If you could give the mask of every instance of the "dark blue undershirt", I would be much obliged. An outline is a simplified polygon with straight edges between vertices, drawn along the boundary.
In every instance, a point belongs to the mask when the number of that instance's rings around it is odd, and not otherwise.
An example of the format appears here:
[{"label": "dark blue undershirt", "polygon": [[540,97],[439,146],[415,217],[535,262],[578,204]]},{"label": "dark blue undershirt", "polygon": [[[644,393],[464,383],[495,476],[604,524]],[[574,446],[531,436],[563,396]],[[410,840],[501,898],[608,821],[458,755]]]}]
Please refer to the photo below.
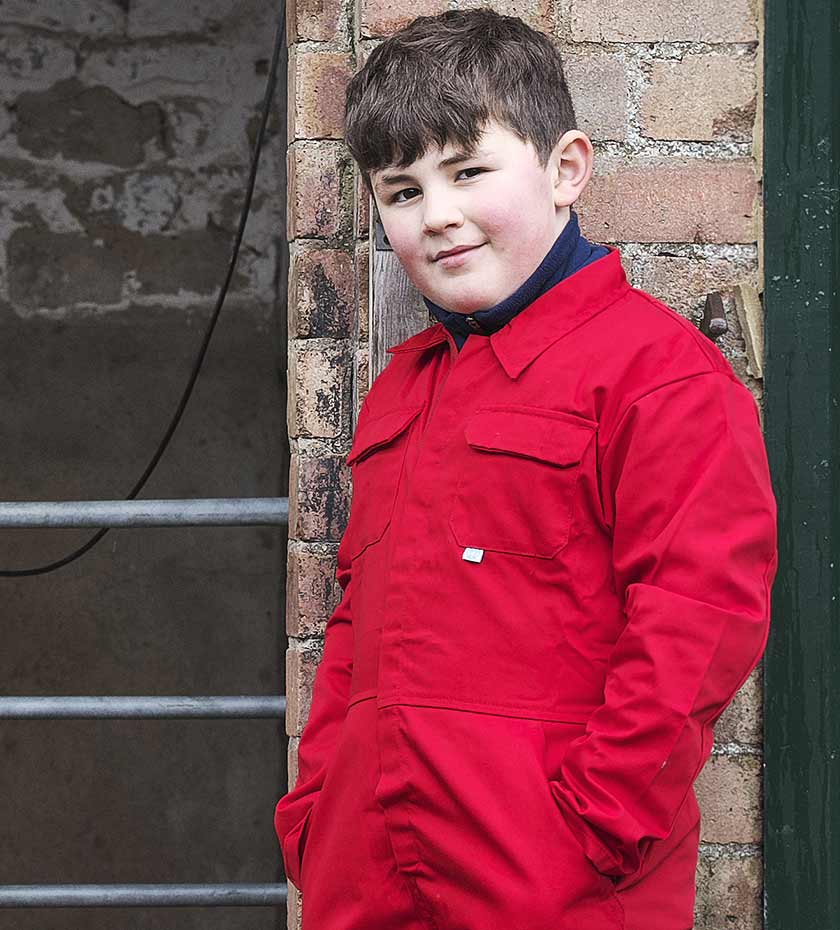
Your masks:
[{"label": "dark blue undershirt", "polygon": [[604,246],[591,243],[581,235],[577,215],[572,208],[568,222],[539,266],[515,292],[494,306],[467,315],[446,310],[424,297],[424,301],[431,314],[449,330],[460,350],[469,335],[489,335],[505,326],[512,318],[561,281],[590,263],[608,254],[609,250]]}]

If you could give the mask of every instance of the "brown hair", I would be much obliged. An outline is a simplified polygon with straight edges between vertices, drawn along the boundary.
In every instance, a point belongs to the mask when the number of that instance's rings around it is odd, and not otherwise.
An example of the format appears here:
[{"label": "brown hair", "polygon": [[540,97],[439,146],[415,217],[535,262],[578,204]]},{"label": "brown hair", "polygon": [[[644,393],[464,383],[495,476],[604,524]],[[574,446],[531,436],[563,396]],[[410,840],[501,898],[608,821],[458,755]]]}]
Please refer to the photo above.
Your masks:
[{"label": "brown hair", "polygon": [[533,144],[544,167],[555,144],[565,131],[577,128],[574,109],[564,75],[561,55],[550,39],[516,17],[501,15],[488,8],[465,11],[449,11],[436,16],[421,16],[374,48],[365,65],[352,77],[346,91],[345,141],[370,191],[370,174],[387,166],[404,167],[423,155],[429,146],[451,143],[470,153],[478,145],[483,127],[491,118],[510,129],[524,141]]}]

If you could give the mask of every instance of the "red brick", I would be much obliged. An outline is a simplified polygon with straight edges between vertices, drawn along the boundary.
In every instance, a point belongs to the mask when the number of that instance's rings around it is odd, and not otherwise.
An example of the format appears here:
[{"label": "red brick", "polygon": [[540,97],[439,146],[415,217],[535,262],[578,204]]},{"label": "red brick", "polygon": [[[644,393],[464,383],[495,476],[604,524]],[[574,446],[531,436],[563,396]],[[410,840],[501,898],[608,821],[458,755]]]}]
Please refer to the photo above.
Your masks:
[{"label": "red brick", "polygon": [[312,690],[315,676],[321,657],[321,651],[292,640],[286,652],[286,732],[288,736],[300,736],[310,713]]},{"label": "red brick", "polygon": [[318,337],[347,338],[351,335],[355,280],[354,262],[350,254],[339,250],[313,249],[294,249],[292,253],[289,283],[289,337],[309,338]]},{"label": "red brick", "polygon": [[287,912],[287,930],[301,930],[302,922],[303,895],[293,883],[288,883]]},{"label": "red brick", "polygon": [[674,0],[668,3],[652,3],[647,0],[570,0],[571,40],[579,42],[652,42],[675,41],[728,42],[752,42],[757,38],[755,17],[751,0]]},{"label": "red brick", "polygon": [[289,537],[296,540],[339,542],[346,526],[349,513],[351,486],[349,470],[344,463],[345,456],[304,457],[294,452],[291,457],[289,484],[290,512],[289,521]]},{"label": "red brick", "polygon": [[324,553],[293,541],[289,546],[286,582],[286,603],[287,633],[291,636],[323,635],[326,623],[340,600],[341,589],[336,580],[335,553]]},{"label": "red brick", "polygon": [[632,160],[611,156],[596,156],[593,176],[575,207],[595,242],[639,241],[644,242],[751,243],[756,241],[756,227],[759,221],[759,192],[753,159],[735,159],[639,158]]},{"label": "red brick", "polygon": [[290,45],[300,41],[310,40],[317,41],[328,41],[336,37],[339,32],[341,9],[341,0],[287,0],[286,17],[287,40]]},{"label": "red brick", "polygon": [[287,783],[290,789],[296,784],[298,773],[298,759],[299,737],[295,736],[289,736],[288,740],[287,763],[287,770],[288,776]]},{"label": "red brick", "polygon": [[711,141],[723,138],[748,142],[752,137],[756,104],[755,60],[742,56],[737,58],[726,54],[705,54],[701,55],[686,55],[682,60],[654,61],[650,68],[650,86],[642,97],[640,115],[641,134],[658,139]]},{"label": "red brick", "polygon": [[386,36],[393,33],[419,15],[435,15],[448,9],[448,0],[418,0],[410,6],[395,4],[387,0],[360,0],[359,11],[361,35],[365,37]]},{"label": "red brick", "polygon": [[367,238],[369,232],[370,214],[370,195],[364,182],[361,177],[361,173],[356,171],[356,199],[355,230],[354,232],[355,238]]},{"label": "red brick", "polygon": [[707,762],[696,783],[696,791],[702,814],[701,841],[711,843],[756,843],[761,841],[761,766],[759,757],[751,755],[713,755]]},{"label": "red brick", "polygon": [[345,90],[352,71],[350,56],[342,53],[322,52],[299,52],[293,47],[289,54],[288,87],[289,142],[299,139],[342,139],[343,133]]},{"label": "red brick", "polygon": [[288,154],[288,212],[287,223],[289,239],[304,237],[334,237],[340,229],[343,209],[341,191],[342,156],[338,143],[323,143],[297,142],[290,146]]},{"label": "red brick", "polygon": [[298,339],[289,341],[288,380],[288,428],[290,437],[337,438],[343,431],[348,416],[350,400],[348,395],[350,355],[348,341],[326,339]]},{"label": "red brick", "polygon": [[361,69],[366,63],[370,55],[377,46],[383,42],[383,37],[377,38],[363,39],[357,43],[357,68]]},{"label": "red brick", "polygon": [[720,930],[725,927],[729,930],[761,930],[763,925],[762,912],[762,891],[763,887],[762,860],[758,857],[734,858],[720,857],[705,861],[698,871],[695,930]]},{"label": "red brick", "polygon": [[592,139],[598,141],[612,140],[621,141],[626,138],[628,127],[628,81],[626,63],[623,56],[599,51],[583,54],[565,52],[564,57],[564,72],[574,104],[579,129]]},{"label": "red brick", "polygon": [[369,304],[370,286],[369,275],[370,271],[369,264],[370,259],[369,246],[367,242],[357,244],[355,257],[356,289],[355,305],[357,309],[357,317],[358,323],[357,327],[356,338],[361,341],[367,341],[369,337]]}]

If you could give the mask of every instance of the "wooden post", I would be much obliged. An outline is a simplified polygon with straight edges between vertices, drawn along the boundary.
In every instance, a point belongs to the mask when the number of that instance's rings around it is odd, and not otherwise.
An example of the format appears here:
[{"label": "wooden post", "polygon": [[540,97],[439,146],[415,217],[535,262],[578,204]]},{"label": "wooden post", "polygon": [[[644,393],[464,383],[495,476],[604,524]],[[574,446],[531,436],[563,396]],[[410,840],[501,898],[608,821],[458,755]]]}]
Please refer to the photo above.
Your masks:
[{"label": "wooden post", "polygon": [[389,360],[386,350],[425,328],[433,322],[420,294],[411,283],[387,240],[372,197],[370,203],[370,336],[370,360],[369,371],[370,383],[380,373]]}]

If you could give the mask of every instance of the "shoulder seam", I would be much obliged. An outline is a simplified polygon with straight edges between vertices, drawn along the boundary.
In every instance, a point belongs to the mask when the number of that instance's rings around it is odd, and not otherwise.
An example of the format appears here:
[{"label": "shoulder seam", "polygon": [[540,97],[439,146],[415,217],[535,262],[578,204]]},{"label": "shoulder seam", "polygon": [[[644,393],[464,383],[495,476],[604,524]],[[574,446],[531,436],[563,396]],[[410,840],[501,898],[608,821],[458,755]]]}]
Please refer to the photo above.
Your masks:
[{"label": "shoulder seam", "polygon": [[[721,361],[711,352],[711,348],[708,344],[708,337],[702,333],[687,319],[664,303],[642,289],[633,287],[631,289],[634,293],[643,298],[655,309],[669,318],[674,323],[690,331],[697,347],[708,361],[713,363]],[[722,354],[718,348],[718,355],[723,358]],[[714,370],[720,370],[716,365]]]},{"label": "shoulder seam", "polygon": [[626,416],[633,407],[642,400],[663,389],[682,382],[710,375],[720,375],[739,384],[746,389],[744,385],[736,378],[723,371],[716,369],[710,369],[705,371],[701,371],[679,376],[648,389],[628,401],[619,415],[609,437],[601,446],[605,458],[608,453],[609,447],[614,437]]}]

